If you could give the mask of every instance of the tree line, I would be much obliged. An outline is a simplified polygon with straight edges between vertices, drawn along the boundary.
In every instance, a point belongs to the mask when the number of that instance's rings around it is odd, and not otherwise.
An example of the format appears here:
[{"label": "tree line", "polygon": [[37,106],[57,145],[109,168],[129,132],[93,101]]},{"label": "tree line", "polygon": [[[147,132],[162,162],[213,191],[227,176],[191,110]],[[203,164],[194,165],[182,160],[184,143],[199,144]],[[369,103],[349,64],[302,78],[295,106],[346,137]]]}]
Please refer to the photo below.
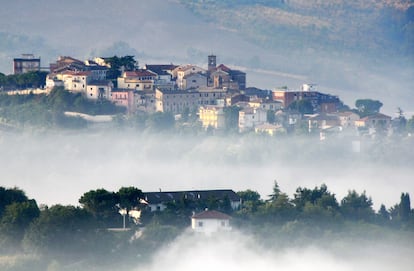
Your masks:
[{"label": "tree line", "polygon": [[[292,198],[281,190],[275,181],[272,193],[264,201],[256,191],[248,190],[236,192],[243,199],[240,209],[232,210],[229,198],[212,198],[200,200],[189,199],[183,196],[181,200],[166,203],[166,210],[151,212],[144,203],[144,193],[136,187],[122,187],[116,192],[99,189],[88,191],[80,197],[78,206],[56,204],[52,206],[38,205],[35,199],[29,199],[22,189],[0,187],[0,253],[33,252],[49,255],[59,255],[75,259],[92,254],[96,250],[104,254],[116,246],[125,246],[134,251],[143,249],[142,245],[145,244],[147,252],[164,242],[171,239],[190,226],[190,216],[207,208],[227,213],[233,217],[233,227],[241,229],[257,229],[261,228],[276,229],[295,222],[302,225],[301,229],[318,228],[322,230],[340,228],[348,223],[355,224],[368,224],[395,230],[414,231],[414,212],[410,204],[410,197],[408,193],[402,193],[400,202],[387,209],[383,204],[377,212],[373,208],[372,199],[365,192],[359,193],[351,189],[344,198],[338,201],[333,193],[324,184],[313,189],[298,187]],[[126,227],[138,230],[144,227],[149,230],[138,242],[126,243],[107,229],[123,227],[123,218],[120,212],[121,208],[127,211],[138,210],[143,214],[137,221],[127,217]]]},{"label": "tree line", "polygon": [[26,73],[20,74],[14,74],[6,75],[0,72],[0,90],[14,90],[18,89],[37,88],[42,88],[45,86],[46,78],[48,72],[42,71],[31,71]]},{"label": "tree line", "polygon": [[14,95],[0,94],[0,117],[5,122],[9,122],[18,126],[23,126],[27,125],[31,126],[46,127],[79,128],[87,127],[86,121],[80,118],[68,117],[64,115],[64,111],[74,111],[82,113],[94,115],[99,114],[115,114],[124,113],[125,109],[120,107],[115,106],[112,102],[106,101],[93,101],[89,100],[79,93],[72,93],[66,90],[62,87],[55,87],[48,95],[44,94],[34,95],[35,94],[21,95]]}]

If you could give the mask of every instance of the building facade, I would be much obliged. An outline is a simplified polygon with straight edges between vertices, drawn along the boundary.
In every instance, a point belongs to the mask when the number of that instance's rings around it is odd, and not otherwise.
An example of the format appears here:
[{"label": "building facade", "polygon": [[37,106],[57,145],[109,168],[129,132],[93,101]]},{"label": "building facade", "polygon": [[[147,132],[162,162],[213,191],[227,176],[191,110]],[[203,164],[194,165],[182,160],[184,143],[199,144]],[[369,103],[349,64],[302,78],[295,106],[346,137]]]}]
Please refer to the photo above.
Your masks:
[{"label": "building facade", "polygon": [[40,58],[36,58],[33,54],[24,54],[19,58],[14,58],[13,61],[14,74],[21,74],[26,73],[32,71],[40,71],[40,60],[41,62]]}]

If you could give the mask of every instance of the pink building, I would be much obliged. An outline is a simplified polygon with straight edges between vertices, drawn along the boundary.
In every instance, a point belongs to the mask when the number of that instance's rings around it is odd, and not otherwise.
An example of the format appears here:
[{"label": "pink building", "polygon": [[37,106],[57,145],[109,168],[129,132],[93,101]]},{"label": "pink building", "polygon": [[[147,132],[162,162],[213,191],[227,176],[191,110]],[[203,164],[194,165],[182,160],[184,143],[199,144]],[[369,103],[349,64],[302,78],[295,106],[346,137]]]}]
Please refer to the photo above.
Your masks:
[{"label": "pink building", "polygon": [[110,95],[110,100],[116,104],[118,106],[122,106],[126,108],[128,113],[129,114],[134,113],[136,108],[135,104],[134,95],[134,90],[128,89],[117,89],[112,91]]}]

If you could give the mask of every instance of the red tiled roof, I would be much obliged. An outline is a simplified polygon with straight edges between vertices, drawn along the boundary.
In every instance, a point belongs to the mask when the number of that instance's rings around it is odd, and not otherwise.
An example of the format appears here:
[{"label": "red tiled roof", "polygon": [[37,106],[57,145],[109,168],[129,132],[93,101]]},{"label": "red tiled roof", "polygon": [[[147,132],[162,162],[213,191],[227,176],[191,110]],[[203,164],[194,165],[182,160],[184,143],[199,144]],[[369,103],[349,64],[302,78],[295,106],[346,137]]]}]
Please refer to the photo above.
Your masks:
[{"label": "red tiled roof", "polygon": [[156,74],[148,70],[139,70],[135,71],[124,71],[125,77],[137,77],[152,76],[156,76]]},{"label": "red tiled roof", "polygon": [[230,219],[232,218],[228,215],[214,210],[207,210],[200,213],[193,215],[192,218],[199,219]]},{"label": "red tiled roof", "polygon": [[216,67],[216,71],[217,70],[219,69],[226,72],[230,72],[231,70],[231,69],[223,64],[220,64],[220,65]]}]

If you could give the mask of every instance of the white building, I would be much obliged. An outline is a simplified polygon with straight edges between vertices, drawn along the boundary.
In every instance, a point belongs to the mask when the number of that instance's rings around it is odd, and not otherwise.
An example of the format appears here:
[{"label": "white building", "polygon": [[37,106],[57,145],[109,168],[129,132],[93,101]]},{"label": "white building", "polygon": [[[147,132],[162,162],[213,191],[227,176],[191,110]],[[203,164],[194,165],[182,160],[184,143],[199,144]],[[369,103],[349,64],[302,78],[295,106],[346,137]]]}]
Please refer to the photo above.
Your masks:
[{"label": "white building", "polygon": [[184,77],[189,75],[190,74],[194,74],[198,73],[205,74],[206,72],[206,70],[197,66],[188,64],[190,65],[186,65],[180,66],[173,70],[173,77],[176,77],[176,83],[179,89],[184,89],[183,84]]},{"label": "white building", "polygon": [[101,99],[105,99],[109,100],[110,99],[110,95],[113,87],[113,83],[111,81],[107,80],[102,80],[104,81],[93,81],[91,82],[87,85],[86,96],[89,99],[96,100]]},{"label": "white building", "polygon": [[254,129],[255,126],[263,124],[267,122],[267,111],[263,109],[259,108],[256,108],[248,107],[239,111],[239,128],[240,132],[242,132],[250,129]]},{"label": "white building", "polygon": [[[66,71],[62,73],[61,72],[60,76],[62,79],[65,89],[66,89],[72,92],[77,92],[86,93],[86,88],[87,84],[91,81],[90,72],[88,71],[77,72],[71,71]],[[59,80],[59,76],[58,74],[58,78]]]},{"label": "white building", "polygon": [[217,211],[211,210],[207,210],[200,213],[196,214],[191,217],[191,227],[194,232],[209,234],[220,231],[231,231],[230,221],[231,217],[228,215]]},{"label": "white building", "polygon": [[145,91],[149,91],[154,89],[154,82],[157,76],[156,74],[148,70],[138,70],[134,71],[126,71],[122,73],[121,77],[118,77],[117,80],[118,88],[121,89],[131,89]]},{"label": "white building", "polygon": [[182,84],[182,89],[187,89],[206,88],[207,86],[207,78],[204,74],[198,73],[193,73],[183,77]]}]

